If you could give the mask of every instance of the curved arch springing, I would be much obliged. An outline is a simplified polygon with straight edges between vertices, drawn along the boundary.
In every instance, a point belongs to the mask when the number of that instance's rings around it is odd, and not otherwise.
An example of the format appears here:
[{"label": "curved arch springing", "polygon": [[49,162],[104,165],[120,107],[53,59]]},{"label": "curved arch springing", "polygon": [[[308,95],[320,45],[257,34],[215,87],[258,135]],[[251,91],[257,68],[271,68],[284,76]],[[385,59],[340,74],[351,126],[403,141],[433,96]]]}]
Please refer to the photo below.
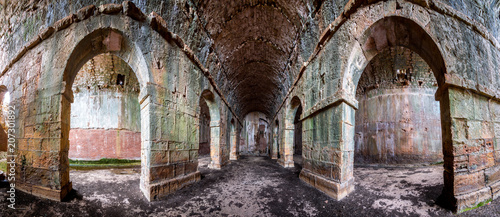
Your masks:
[{"label": "curved arch springing", "polygon": [[368,63],[378,54],[387,48],[391,47],[400,46],[408,48],[414,51],[422,57],[428,64],[432,70],[436,78],[438,85],[444,84],[445,80],[446,68],[442,53],[439,48],[436,42],[427,31],[414,21],[410,19],[398,16],[390,16],[381,19],[372,24],[369,28],[365,30],[355,43],[353,51],[349,59],[342,87],[354,96],[355,91],[361,75]]},{"label": "curved arch springing", "polygon": [[140,50],[125,34],[118,30],[110,28],[102,28],[94,31],[85,36],[73,49],[68,59],[64,70],[63,81],[65,84],[64,95],[71,101],[73,100],[72,85],[79,70],[87,61],[96,56],[103,53],[110,53],[115,55],[125,61],[132,69],[135,73],[142,90],[151,80],[151,76],[145,60]]}]

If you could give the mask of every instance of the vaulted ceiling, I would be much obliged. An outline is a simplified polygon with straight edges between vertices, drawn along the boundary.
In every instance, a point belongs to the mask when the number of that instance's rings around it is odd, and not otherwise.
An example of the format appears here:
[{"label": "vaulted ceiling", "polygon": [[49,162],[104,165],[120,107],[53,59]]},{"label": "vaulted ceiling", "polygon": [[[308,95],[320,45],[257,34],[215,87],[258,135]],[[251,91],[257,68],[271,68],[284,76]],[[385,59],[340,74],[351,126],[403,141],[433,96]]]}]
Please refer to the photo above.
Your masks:
[{"label": "vaulted ceiling", "polygon": [[222,79],[227,79],[228,84],[223,87],[223,92],[230,97],[243,115],[253,111],[259,111],[269,115],[274,111],[280,94],[285,92],[286,85],[294,81],[291,75],[286,72],[286,68],[300,33],[304,25],[304,19],[309,13],[306,3],[302,0],[223,0],[219,1],[201,1],[197,7],[198,13],[203,22],[204,27],[214,42],[214,49],[221,62],[225,74]]}]

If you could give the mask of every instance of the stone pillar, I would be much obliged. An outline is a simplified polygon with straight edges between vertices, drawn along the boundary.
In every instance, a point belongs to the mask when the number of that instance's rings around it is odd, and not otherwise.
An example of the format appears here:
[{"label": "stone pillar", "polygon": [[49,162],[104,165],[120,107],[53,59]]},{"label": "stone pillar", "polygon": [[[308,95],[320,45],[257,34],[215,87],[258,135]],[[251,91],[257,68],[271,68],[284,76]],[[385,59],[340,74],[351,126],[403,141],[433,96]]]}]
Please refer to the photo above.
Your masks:
[{"label": "stone pillar", "polygon": [[303,122],[303,156],[304,160],[303,164],[303,168],[300,174],[300,179],[336,199],[340,200],[354,190],[353,164],[354,154],[354,123],[355,117],[354,108],[342,101],[338,106],[333,106],[311,117],[306,118]]},{"label": "stone pillar", "polygon": [[231,131],[231,149],[230,160],[238,160],[238,154],[236,146],[237,141],[236,134],[235,130]]},{"label": "stone pillar", "polygon": [[485,97],[463,89],[453,87],[449,87],[439,91],[441,114],[444,162],[444,187],[442,196],[447,204],[451,208],[459,212],[467,208],[474,207],[483,202],[487,202],[500,195],[500,149],[498,145],[499,140],[495,135],[500,133],[500,102],[496,100],[491,100]]},{"label": "stone pillar", "polygon": [[210,151],[211,161],[209,165],[207,166],[211,169],[221,169],[221,162],[222,154],[220,146],[220,120],[214,120],[210,122]]},{"label": "stone pillar", "polygon": [[[62,94],[57,94],[52,96],[44,97],[41,95],[26,105],[25,110],[17,111],[16,117],[16,139],[17,147],[15,160],[16,176],[15,184],[17,189],[36,196],[53,200],[60,201],[71,191],[72,187],[69,177],[69,163],[68,159],[70,119],[70,107],[71,103]],[[16,109],[21,109],[20,105],[16,105]]]},{"label": "stone pillar", "polygon": [[230,156],[230,160],[238,160],[239,157],[237,153],[237,139],[236,130],[234,124],[231,126],[230,143],[230,149],[231,147]]},{"label": "stone pillar", "polygon": [[281,152],[279,160],[278,161],[279,164],[286,168],[290,168],[294,167],[294,163],[293,156],[294,149],[293,145],[294,139],[294,119],[293,115],[287,115],[287,116],[284,121],[285,123],[283,133],[283,144],[279,151]]},{"label": "stone pillar", "polygon": [[276,125],[274,128],[272,141],[272,145],[271,158],[274,159],[278,159],[278,131]]},{"label": "stone pillar", "polygon": [[148,86],[149,94],[143,94],[141,90],[141,95],[149,96],[141,102],[141,175],[140,187],[146,198],[150,201],[160,199],[171,193],[195,182],[200,180],[201,176],[198,170],[198,121],[194,116],[172,108],[164,104],[159,104],[157,99],[162,99],[167,98],[168,90],[164,90],[158,87]]}]

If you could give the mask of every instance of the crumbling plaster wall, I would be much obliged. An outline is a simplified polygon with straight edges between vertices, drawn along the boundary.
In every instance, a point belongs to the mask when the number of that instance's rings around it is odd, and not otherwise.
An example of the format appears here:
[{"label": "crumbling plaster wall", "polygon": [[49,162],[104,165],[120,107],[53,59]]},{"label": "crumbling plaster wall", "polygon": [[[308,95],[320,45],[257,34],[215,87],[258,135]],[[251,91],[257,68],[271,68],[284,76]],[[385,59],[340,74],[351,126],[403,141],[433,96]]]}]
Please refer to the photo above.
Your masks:
[{"label": "crumbling plaster wall", "polygon": [[439,109],[439,102],[435,100],[434,95],[437,89],[437,83],[432,71],[422,58],[416,53],[404,47],[394,47],[385,50],[378,54],[366,67],[360,78],[356,91],[356,98],[359,103],[355,118],[355,142],[354,159],[355,164],[426,164],[439,162],[443,161],[441,134],[441,125]]},{"label": "crumbling plaster wall", "polygon": [[269,147],[268,143],[270,135],[270,131],[269,124],[267,120],[268,119],[266,115],[260,112],[252,112],[247,114],[243,122],[244,129],[243,127],[244,142],[240,144],[240,150],[239,148],[241,154],[260,155],[267,155]]},{"label": "crumbling plaster wall", "polygon": [[140,86],[135,75],[126,62],[111,54],[101,54],[86,62],[76,76],[72,89],[74,94],[74,102],[71,108],[70,139],[69,159],[98,160],[102,158],[140,159],[141,135],[140,106],[138,100]]},{"label": "crumbling plaster wall", "polygon": [[[239,121],[211,78],[209,71],[216,70],[218,66],[206,60],[207,53],[202,52],[206,42],[197,25],[190,25],[194,18],[185,13],[187,1],[167,2],[140,2],[137,8],[128,2],[94,7],[87,1],[68,2],[64,1],[53,4],[40,2],[35,5],[23,1],[16,6],[2,8],[2,12],[10,21],[2,23],[1,60],[0,65],[3,73],[0,83],[5,84],[12,93],[12,102],[16,107],[16,134],[17,138],[16,179],[16,188],[43,197],[60,200],[71,190],[68,159],[69,110],[75,94],[71,92],[71,84],[78,69],[89,59],[98,54],[110,52],[125,60],[136,74],[140,84],[141,134],[141,160],[142,166],[140,187],[148,200],[158,199],[201,178],[197,170],[198,148],[199,99],[203,90],[211,91],[214,95],[213,102],[218,106],[219,120],[211,120],[211,126],[219,132],[211,138],[217,142],[219,151],[212,156],[212,160],[219,168],[229,161],[229,144],[226,140],[230,125],[225,122],[233,118]],[[157,9],[158,4],[162,6],[157,14],[144,15],[141,11],[148,13]]]}]

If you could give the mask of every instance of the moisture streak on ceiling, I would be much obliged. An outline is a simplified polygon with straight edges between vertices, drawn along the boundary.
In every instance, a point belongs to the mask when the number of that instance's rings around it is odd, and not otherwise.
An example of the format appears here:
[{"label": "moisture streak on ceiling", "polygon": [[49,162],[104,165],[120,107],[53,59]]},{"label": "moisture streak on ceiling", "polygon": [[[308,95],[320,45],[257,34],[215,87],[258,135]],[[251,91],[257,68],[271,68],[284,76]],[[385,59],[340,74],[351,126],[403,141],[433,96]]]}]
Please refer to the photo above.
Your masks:
[{"label": "moisture streak on ceiling", "polygon": [[301,0],[240,0],[236,1],[230,0],[222,0],[220,1],[201,1],[198,6],[198,13],[204,23],[204,27],[214,42],[214,48],[226,73],[223,79],[227,79],[228,84],[223,92],[230,94],[234,97],[234,102],[243,115],[253,111],[258,111],[270,115],[274,112],[280,94],[286,89],[285,84],[293,83],[293,79],[285,70],[295,46],[297,38],[303,27],[303,18],[308,14],[306,3]]}]

